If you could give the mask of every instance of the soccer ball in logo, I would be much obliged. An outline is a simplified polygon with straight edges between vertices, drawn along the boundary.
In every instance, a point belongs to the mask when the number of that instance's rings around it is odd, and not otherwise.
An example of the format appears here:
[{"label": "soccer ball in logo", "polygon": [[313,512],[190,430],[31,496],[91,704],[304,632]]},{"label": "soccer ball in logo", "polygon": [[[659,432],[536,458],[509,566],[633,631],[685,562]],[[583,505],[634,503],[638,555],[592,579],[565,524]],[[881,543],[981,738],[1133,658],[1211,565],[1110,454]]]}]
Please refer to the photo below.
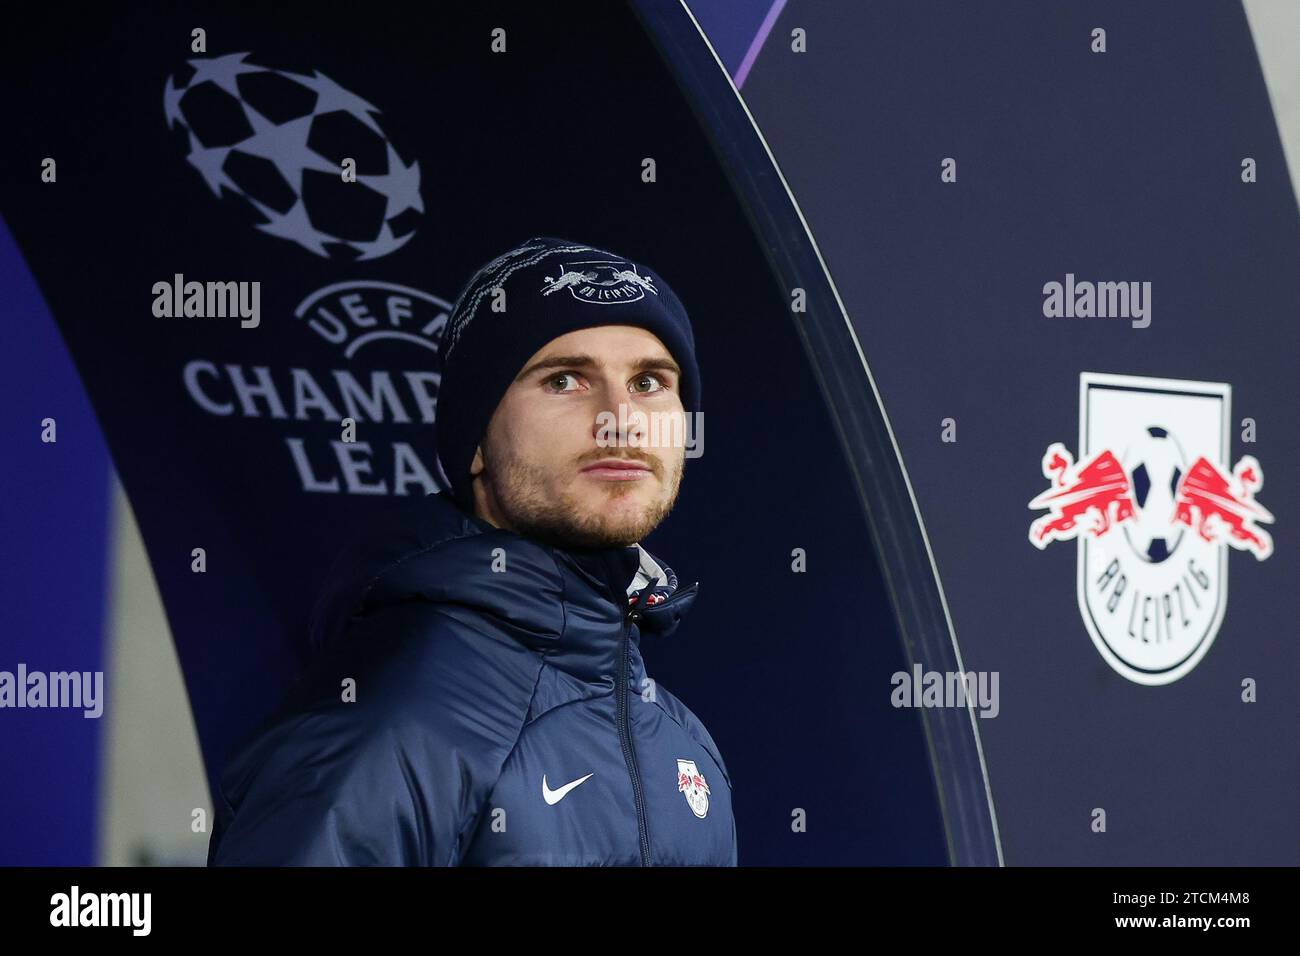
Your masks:
[{"label": "soccer ball in logo", "polygon": [[[246,63],[248,52],[188,61],[195,71],[186,83],[169,76],[164,89],[164,111],[170,130],[184,130],[189,150],[187,158],[215,195],[249,206],[256,227],[327,258],[371,260],[395,251],[409,241],[423,210],[418,162],[404,163],[375,117],[380,110],[316,71],[310,76]],[[346,157],[356,161],[356,182],[344,182],[342,163]]]},{"label": "soccer ball in logo", "polygon": [[1129,476],[1137,512],[1134,518],[1122,525],[1126,537],[1135,552],[1143,560],[1153,564],[1167,560],[1176,548],[1184,530],[1182,526],[1174,524],[1175,502],[1179,484],[1188,467],[1185,458],[1177,442],[1165,428],[1153,426],[1143,429],[1139,437],[1124,450],[1122,464]]}]

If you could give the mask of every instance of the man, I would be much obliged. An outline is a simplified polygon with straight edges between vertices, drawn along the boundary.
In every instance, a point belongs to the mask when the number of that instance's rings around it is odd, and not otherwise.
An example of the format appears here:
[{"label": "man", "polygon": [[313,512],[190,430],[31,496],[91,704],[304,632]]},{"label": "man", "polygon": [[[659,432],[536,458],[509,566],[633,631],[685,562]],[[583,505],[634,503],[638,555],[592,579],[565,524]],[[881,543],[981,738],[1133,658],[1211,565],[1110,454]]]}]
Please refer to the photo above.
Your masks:
[{"label": "man", "polygon": [[685,461],[685,415],[699,410],[700,384],[690,320],[663,278],[643,265],[579,243],[540,236],[483,265],[459,296],[444,334],[435,437],[451,493],[412,500],[351,557],[338,561],[313,615],[313,638],[321,654],[276,715],[248,739],[222,775],[208,863],[270,865],[736,865],[737,846],[729,776],[715,742],[693,712],[645,673],[640,634],[668,635],[693,603],[699,585],[679,590],[674,572],[638,544],[667,516],[677,497]]}]

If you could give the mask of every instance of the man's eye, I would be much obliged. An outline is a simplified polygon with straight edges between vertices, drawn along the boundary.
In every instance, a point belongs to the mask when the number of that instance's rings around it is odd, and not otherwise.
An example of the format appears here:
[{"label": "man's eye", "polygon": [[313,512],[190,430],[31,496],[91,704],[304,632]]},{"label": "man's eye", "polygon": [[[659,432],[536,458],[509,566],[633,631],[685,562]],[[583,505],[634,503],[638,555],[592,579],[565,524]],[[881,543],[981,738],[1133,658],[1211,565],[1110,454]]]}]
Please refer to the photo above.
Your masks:
[{"label": "man's eye", "polygon": [[[576,390],[577,378],[573,373],[568,372],[564,372],[553,375],[547,380],[547,384],[555,391],[571,391]],[[563,387],[566,381],[572,382],[574,387]]]},{"label": "man's eye", "polygon": [[[656,375],[650,373],[646,373],[633,380],[634,390],[644,393],[650,393],[667,387],[665,383]],[[638,387],[644,383],[648,383],[651,386],[643,389]]]}]

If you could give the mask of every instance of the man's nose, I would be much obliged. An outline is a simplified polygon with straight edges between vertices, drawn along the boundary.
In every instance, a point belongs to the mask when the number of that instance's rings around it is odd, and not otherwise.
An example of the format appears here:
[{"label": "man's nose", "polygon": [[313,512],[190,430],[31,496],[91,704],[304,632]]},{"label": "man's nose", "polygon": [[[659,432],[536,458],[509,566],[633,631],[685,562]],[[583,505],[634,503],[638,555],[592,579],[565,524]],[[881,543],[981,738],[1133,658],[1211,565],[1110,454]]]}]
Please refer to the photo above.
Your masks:
[{"label": "man's nose", "polygon": [[630,395],[622,385],[602,378],[591,387],[596,407],[594,418],[593,432],[599,444],[606,446],[630,447],[644,447],[648,442],[647,417],[630,402]]}]

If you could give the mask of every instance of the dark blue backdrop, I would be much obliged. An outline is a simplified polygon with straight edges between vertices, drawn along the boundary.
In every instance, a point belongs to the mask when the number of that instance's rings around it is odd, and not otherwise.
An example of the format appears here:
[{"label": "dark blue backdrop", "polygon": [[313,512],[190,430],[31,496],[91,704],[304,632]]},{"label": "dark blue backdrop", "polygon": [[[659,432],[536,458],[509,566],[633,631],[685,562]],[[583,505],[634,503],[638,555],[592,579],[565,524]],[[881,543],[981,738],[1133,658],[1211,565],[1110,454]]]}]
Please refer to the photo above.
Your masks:
[{"label": "dark blue backdrop", "polygon": [[[651,673],[682,696],[710,727],[734,772],[741,862],[944,862],[945,840],[918,717],[893,711],[879,688],[905,663],[864,520],[778,284],[704,134],[636,19],[615,4],[588,4],[576,15],[485,7],[463,16],[298,5],[254,13],[207,7],[148,14],[101,11],[69,34],[55,9],[11,34],[2,69],[12,88],[37,72],[48,79],[27,89],[6,156],[1,208],[70,350],[136,511],[179,652],[210,779],[235,741],[269,710],[302,664],[309,601],[335,547],[384,496],[311,491],[293,451],[301,448],[316,482],[347,477],[332,455],[338,420],[294,419],[294,369],[305,369],[341,409],[336,371],[372,384],[371,373],[389,373],[410,422],[362,415],[358,435],[371,452],[361,484],[395,480],[392,448],[400,441],[429,464],[428,429],[404,373],[429,369],[439,313],[473,267],[526,235],[574,235],[655,264],[685,300],[696,324],[708,422],[705,457],[690,463],[679,509],[649,543],[702,591],[689,628],[671,643],[645,648]],[[163,83],[190,84],[188,37],[193,23],[207,25],[210,56],[252,50],[251,63],[305,75],[313,69],[377,107],[382,131],[406,165],[418,160],[423,211],[397,225],[409,239],[399,250],[364,262],[337,246],[328,257],[252,227],[257,217],[234,195],[218,200],[186,157],[198,154],[183,123],[168,124]],[[231,320],[155,318],[152,285],[178,273],[193,279],[261,280],[263,322],[250,330]],[[329,342],[327,315],[344,319],[359,302],[381,317],[392,293],[413,304],[405,339]],[[214,143],[232,139],[218,94],[183,117]],[[22,828],[5,829],[4,862],[46,862],[44,840]],[[31,792],[63,794],[84,776],[84,761],[66,760]],[[275,176],[244,156],[242,189],[274,201]],[[16,622],[5,627],[8,658],[57,663],[24,640]],[[34,427],[21,426],[10,443],[22,468],[37,467]],[[5,324],[14,329],[47,318],[7,295]],[[240,398],[235,381],[272,386],[287,408],[282,414],[264,391]],[[489,28],[507,24],[511,54],[488,53]],[[38,182],[41,157],[59,160],[57,185]],[[791,811],[802,806],[812,822],[806,835],[791,833]],[[641,157],[657,158],[658,183],[640,182]],[[792,548],[808,551],[808,574],[790,572]],[[191,573],[192,548],[206,548],[208,573]],[[366,173],[367,137],[346,127]],[[69,582],[49,574],[42,591],[61,595]],[[58,512],[68,492],[48,491],[44,507]],[[340,217],[323,192],[315,211]],[[247,95],[276,99],[274,86]]]},{"label": "dark blue backdrop", "polygon": [[[787,5],[743,91],[816,236],[881,391],[923,514],[967,668],[1000,672],[1001,713],[979,723],[1006,861],[1011,864],[1295,864],[1300,862],[1300,750],[1296,743],[1300,563],[1294,543],[1300,449],[1296,388],[1300,342],[1300,215],[1246,17],[1236,2],[1141,4],[1095,0],[1086,4],[905,2],[864,4],[845,1]],[[1056,542],[1041,552],[1028,543],[1029,500],[1047,487],[1039,459],[1054,440],[1078,452],[1079,376],[1084,371],[1225,383],[1232,388],[1231,461],[1253,454],[1266,477],[1257,499],[1273,513],[1271,558],[1230,550],[1226,615],[1207,656],[1185,677],[1164,686],[1140,686],[1115,673],[1092,646],[1076,601],[1075,542]],[[1143,330],[1117,319],[1048,319],[1043,314],[1043,285],[1069,273],[1088,280],[1151,281],[1153,322]],[[807,31],[808,54],[789,52],[794,27]],[[939,180],[944,157],[957,159],[957,182]],[[1107,833],[1090,830],[1094,807],[1108,811]],[[1256,159],[1258,182],[1241,181],[1242,158]],[[941,421],[956,419],[957,442],[941,442]],[[1107,31],[1107,53],[1090,51],[1095,27]],[[1245,679],[1258,681],[1258,702],[1240,700]],[[1247,417],[1257,422],[1255,443],[1240,440]]]},{"label": "dark blue backdrop", "polygon": [[[397,478],[394,455],[432,460],[419,398],[445,309],[472,267],[529,234],[569,235],[646,260],[671,280],[694,318],[703,372],[706,455],[689,463],[679,510],[647,543],[702,593],[688,626],[668,643],[644,646],[649,669],[708,724],[733,773],[741,863],[1011,863],[1296,863],[1296,813],[1296,557],[1289,536],[1300,447],[1294,397],[1300,219],[1245,18],[1236,3],[1184,3],[1177,18],[1153,6],[817,2],[785,5],[743,86],[762,140],[692,21],[677,3],[581,4],[567,14],[479,4],[471,16],[297,4],[254,13],[198,4],[167,13],[25,13],[0,42],[0,75],[18,95],[0,165],[0,210],[17,246],[0,245],[9,461],[0,491],[6,537],[0,667],[101,667],[105,442],[135,508],[175,636],[210,778],[302,666],[310,600],[333,551],[386,496],[309,490],[309,482],[345,481],[336,420],[292,414],[307,375],[342,408],[342,379],[389,383],[408,421],[361,412],[352,489]],[[1073,543],[1035,550],[1026,538],[1044,448],[1076,436],[1079,374],[1084,370],[1231,383],[1234,419],[1256,418],[1260,441],[1231,448],[1260,458],[1277,550],[1267,562],[1231,552],[1229,610],[1210,654],[1181,681],[1151,688],[1124,680],[1094,651],[1076,607]],[[255,228],[260,218],[236,190],[289,207],[300,193],[324,230],[360,243],[373,236],[373,207],[343,199],[309,171],[297,192],[250,151],[223,167],[240,185],[218,199],[192,163],[235,138],[221,96],[197,95],[169,124],[163,84],[191,82],[189,30],[206,27],[209,57],[251,50],[250,63],[298,74],[320,73],[378,109],[369,136],[352,117],[327,130],[371,172],[385,168],[386,142],[418,172],[420,205],[392,223],[401,247],[365,261],[340,243],[313,249]],[[94,725],[70,714],[1,712],[0,863],[90,862]],[[1153,326],[1045,319],[1040,288],[1064,275],[1154,282]],[[949,667],[999,671],[1000,716],[891,708],[889,675],[912,666]],[[261,280],[263,323],[153,317],[151,286],[180,272],[192,279]],[[693,3],[727,70],[738,70],[769,4]],[[271,109],[288,94],[264,73],[239,90]],[[253,389],[242,408],[235,378],[272,386],[287,411]],[[54,322],[95,411],[91,414],[58,352]],[[60,445],[39,444],[43,416],[60,418]],[[509,55],[487,52],[491,27],[508,28]],[[394,314],[405,337],[362,339]],[[43,156],[59,159],[58,185],[38,181]],[[1089,30],[1107,27],[1109,53],[1089,53]],[[1240,182],[1240,157],[1257,158],[1259,183]],[[1260,680],[1259,704],[1239,702],[1245,677]],[[939,183],[939,161],[958,159],[958,183]],[[1089,831],[1092,808],[1108,809],[1108,834]],[[191,548],[207,549],[208,573],[190,573]],[[793,287],[808,292],[809,313],[790,314]],[[808,573],[791,574],[791,549],[806,549]],[[808,833],[790,832],[793,808],[808,810]],[[806,29],[809,53],[790,51],[792,28]],[[644,156],[656,158],[658,183],[640,182]],[[946,417],[957,419],[959,441],[938,440]],[[268,150],[281,159],[298,148],[285,136]],[[196,151],[186,121],[213,139]],[[291,221],[280,232],[318,239]]]}]

